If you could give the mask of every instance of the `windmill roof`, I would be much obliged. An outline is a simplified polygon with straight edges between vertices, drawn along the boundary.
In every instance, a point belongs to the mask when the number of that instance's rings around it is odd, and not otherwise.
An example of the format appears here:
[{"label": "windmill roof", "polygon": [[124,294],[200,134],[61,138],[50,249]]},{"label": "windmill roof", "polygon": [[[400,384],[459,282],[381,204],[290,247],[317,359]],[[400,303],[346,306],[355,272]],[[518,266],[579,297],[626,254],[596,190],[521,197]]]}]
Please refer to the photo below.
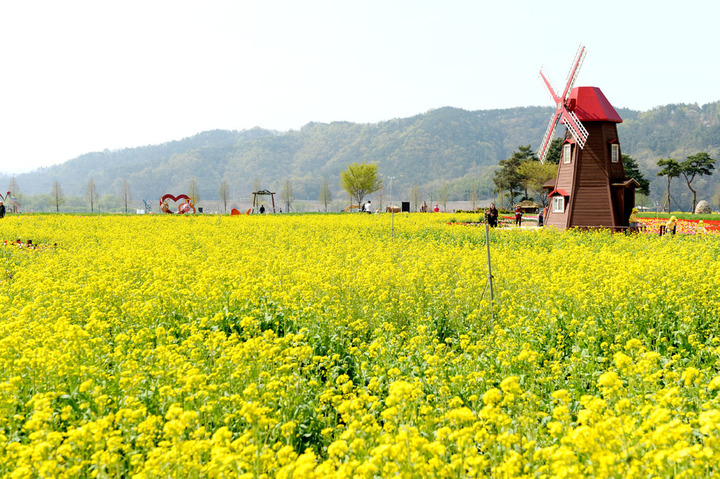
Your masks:
[{"label": "windmill roof", "polygon": [[563,189],[556,189],[558,188],[554,189],[548,194],[548,198],[549,197],[556,195],[567,196],[571,196]]},{"label": "windmill roof", "polygon": [[595,87],[574,87],[570,93],[569,102],[571,106],[574,105],[572,109],[581,122],[588,121],[606,121],[610,122],[621,123],[623,120],[613,107],[599,88]]}]

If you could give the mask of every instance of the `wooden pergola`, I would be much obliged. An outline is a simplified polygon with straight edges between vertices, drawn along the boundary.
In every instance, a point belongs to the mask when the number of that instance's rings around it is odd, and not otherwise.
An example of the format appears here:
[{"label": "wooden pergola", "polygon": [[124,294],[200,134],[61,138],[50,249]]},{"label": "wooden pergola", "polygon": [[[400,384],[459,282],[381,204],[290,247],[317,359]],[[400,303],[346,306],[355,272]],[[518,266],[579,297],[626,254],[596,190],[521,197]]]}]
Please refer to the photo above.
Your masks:
[{"label": "wooden pergola", "polygon": [[272,207],[273,209],[273,213],[276,213],[275,209],[275,205],[274,198],[275,193],[268,190],[260,190],[252,193],[253,197],[252,206],[252,212],[256,214],[256,208],[258,204],[258,196],[271,196]]}]

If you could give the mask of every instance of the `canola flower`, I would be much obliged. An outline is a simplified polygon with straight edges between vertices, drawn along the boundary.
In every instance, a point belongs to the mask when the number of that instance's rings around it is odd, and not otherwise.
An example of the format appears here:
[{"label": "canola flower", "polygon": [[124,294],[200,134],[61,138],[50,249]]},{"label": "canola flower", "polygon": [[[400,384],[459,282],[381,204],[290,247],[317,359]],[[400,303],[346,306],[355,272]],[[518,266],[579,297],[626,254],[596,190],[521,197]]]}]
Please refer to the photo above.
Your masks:
[{"label": "canola flower", "polygon": [[720,450],[720,355],[718,235],[655,236],[544,230],[492,230],[491,243],[496,299],[495,321],[490,312],[483,228],[448,226],[448,214],[412,214],[395,216],[395,238],[390,237],[388,218],[382,215],[291,215],[227,217],[11,216],[0,222],[0,239],[33,238],[35,243],[58,246],[39,250],[0,245],[4,273],[0,279],[0,472],[3,477],[581,477],[697,477],[717,475]]}]

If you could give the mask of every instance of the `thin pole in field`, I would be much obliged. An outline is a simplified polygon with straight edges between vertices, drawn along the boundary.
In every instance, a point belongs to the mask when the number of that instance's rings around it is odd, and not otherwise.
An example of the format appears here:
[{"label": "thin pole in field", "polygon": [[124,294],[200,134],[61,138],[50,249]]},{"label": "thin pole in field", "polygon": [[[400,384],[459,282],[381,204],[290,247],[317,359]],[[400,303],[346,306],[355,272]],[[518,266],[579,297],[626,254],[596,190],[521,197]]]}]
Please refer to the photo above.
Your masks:
[{"label": "thin pole in field", "polygon": [[391,219],[391,239],[394,238],[394,213],[393,196],[392,194],[393,190],[392,185],[393,187],[393,180],[398,177],[402,177],[404,175],[398,175],[396,176],[386,176],[390,181],[390,197]]},{"label": "thin pole in field", "polygon": [[489,235],[489,225],[486,221],[485,226],[485,234],[487,255],[488,275],[488,282],[486,286],[486,290],[488,285],[490,289],[491,307],[491,316],[493,321],[495,321],[494,312],[494,299],[493,278],[491,265],[491,261]]}]

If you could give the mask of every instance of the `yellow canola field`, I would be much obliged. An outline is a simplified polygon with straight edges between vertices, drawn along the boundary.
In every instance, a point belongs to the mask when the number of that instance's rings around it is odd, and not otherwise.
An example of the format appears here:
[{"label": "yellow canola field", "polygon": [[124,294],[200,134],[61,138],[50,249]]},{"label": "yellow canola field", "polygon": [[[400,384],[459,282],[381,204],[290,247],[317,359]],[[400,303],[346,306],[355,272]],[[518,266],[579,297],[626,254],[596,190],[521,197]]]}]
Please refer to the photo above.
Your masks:
[{"label": "yellow canola field", "polygon": [[395,237],[391,240],[389,215],[341,215],[195,216],[9,216],[0,221],[0,240],[32,239],[48,248],[0,246],[0,470],[2,477],[579,477],[696,477],[717,475],[720,462],[720,324],[720,237],[706,235],[668,237],[507,229],[490,232],[496,300],[492,318],[483,228],[447,224],[450,214],[395,215]]}]

